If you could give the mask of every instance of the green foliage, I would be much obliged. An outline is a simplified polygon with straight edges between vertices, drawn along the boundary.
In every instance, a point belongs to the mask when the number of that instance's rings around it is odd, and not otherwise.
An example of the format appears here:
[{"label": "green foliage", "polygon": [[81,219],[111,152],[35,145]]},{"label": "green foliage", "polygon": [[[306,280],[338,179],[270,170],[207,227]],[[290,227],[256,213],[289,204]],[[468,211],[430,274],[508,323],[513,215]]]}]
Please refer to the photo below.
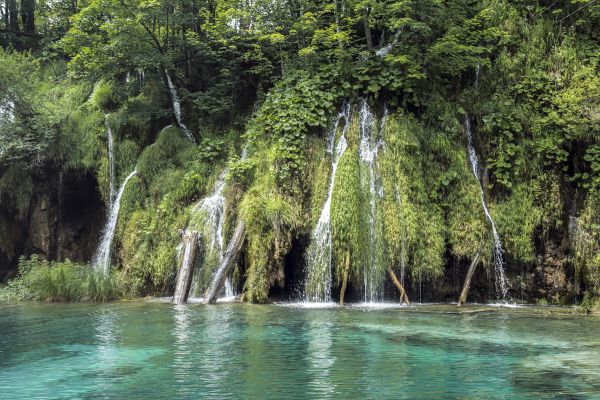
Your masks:
[{"label": "green foliage", "polygon": [[100,80],[95,86],[93,90],[92,94],[90,98],[93,104],[101,110],[106,111],[113,109],[116,102],[114,97],[117,92],[115,87],[112,82],[107,82]]},{"label": "green foliage", "polygon": [[195,149],[185,137],[174,127],[169,127],[161,132],[153,145],[147,147],[142,153],[137,163],[137,169],[139,177],[146,182],[151,182],[155,176],[168,169],[181,167],[189,165],[195,159]]},{"label": "green foliage", "polygon": [[432,173],[427,155],[434,140],[427,140],[424,129],[408,116],[391,114],[388,118],[383,132],[386,144],[380,157],[381,175],[384,195],[382,207],[386,256],[385,263],[394,269],[400,269],[403,265],[416,282],[429,278],[436,278],[442,275],[444,266],[445,228],[442,210],[431,190],[427,190],[429,177],[425,174]]},{"label": "green foliage", "polygon": [[[30,37],[3,33],[0,44],[11,50],[0,50],[0,207],[25,222],[34,192],[45,189],[48,171],[94,172],[105,200],[108,190],[105,113],[114,133],[118,183],[137,166],[138,173],[124,194],[115,245],[132,294],[167,292],[173,280],[179,229],[186,227],[189,206],[205,194],[227,163],[227,232],[239,217],[248,224],[246,299],[264,303],[270,287],[283,281],[282,261],[295,235],[304,234],[315,224],[329,184],[330,160],[322,154],[321,130],[327,126],[336,103],[368,96],[370,103],[399,109],[388,121],[377,163],[384,195],[376,204],[377,258],[380,266],[406,269],[414,281],[442,276],[447,255],[468,260],[481,250],[484,264],[489,264],[492,238],[482,209],[478,185],[469,168],[460,121],[466,110],[473,120],[476,148],[483,172],[485,196],[496,220],[511,264],[532,263],[536,244],[565,235],[566,206],[586,201],[579,218],[581,229],[574,240],[573,259],[586,290],[597,291],[597,194],[600,190],[600,80],[598,72],[600,4],[569,0],[548,4],[526,0],[514,2],[455,0],[320,2],[235,3],[220,1],[194,3],[155,1],[89,0],[73,8],[60,2],[40,2],[35,11],[40,29]],[[369,199],[365,196],[367,171],[357,158],[357,125],[348,133],[349,147],[339,166],[332,209],[336,267],[347,250],[352,253],[352,283],[360,285],[359,272],[367,261]],[[195,147],[173,126],[156,135],[174,116],[164,74],[167,69],[176,86],[185,120],[202,135]],[[0,243],[6,253],[16,252],[7,224],[0,222]],[[242,130],[251,155],[244,160],[233,154]],[[78,297],[69,293],[70,268],[57,267],[66,283],[59,296]],[[0,29],[13,29],[8,20],[1,20]],[[55,277],[41,274],[50,287]],[[10,284],[20,294],[20,280]]]},{"label": "green foliage", "polygon": [[29,258],[20,258],[19,263],[19,275],[5,286],[0,288],[0,302],[40,301],[49,302],[104,302],[113,300],[122,296],[123,290],[120,276],[115,273],[105,276],[100,272],[96,272],[88,265],[79,265],[67,260],[60,262],[50,262],[40,259],[35,255]]},{"label": "green foliage", "polygon": [[56,130],[49,116],[45,113],[44,102],[52,99],[48,77],[44,75],[39,60],[29,54],[0,49],[0,166],[20,161],[27,165],[38,162],[44,158],[46,152],[56,136]]},{"label": "green foliage", "polygon": [[502,238],[505,249],[511,257],[520,262],[527,263],[531,263],[535,260],[534,233],[542,216],[541,211],[534,203],[533,193],[529,187],[522,185],[514,187],[512,194],[507,200],[491,208],[491,212],[495,219],[500,234]]},{"label": "green foliage", "polygon": [[311,128],[326,127],[336,96],[328,87],[329,83],[325,78],[319,75],[311,76],[302,72],[298,72],[283,79],[269,94],[255,117],[248,136],[252,139],[257,140],[265,136],[271,144],[270,161],[275,167],[275,175],[276,183],[289,193],[293,192],[295,188],[302,187],[302,175],[306,166],[305,149],[306,135]]}]

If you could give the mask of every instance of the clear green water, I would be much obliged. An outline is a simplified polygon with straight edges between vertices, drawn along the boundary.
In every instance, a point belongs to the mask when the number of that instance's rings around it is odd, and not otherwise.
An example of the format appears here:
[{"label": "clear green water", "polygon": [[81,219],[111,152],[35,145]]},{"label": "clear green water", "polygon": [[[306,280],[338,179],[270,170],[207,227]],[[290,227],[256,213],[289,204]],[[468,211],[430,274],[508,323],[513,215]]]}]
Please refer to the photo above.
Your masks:
[{"label": "clear green water", "polygon": [[156,303],[121,303],[108,305],[25,305],[0,307],[0,399],[69,398],[91,399],[258,398],[425,398],[600,398],[600,318],[558,315],[539,315],[508,310],[458,314],[430,308],[428,312],[393,310],[366,311],[359,309],[302,309],[278,306],[223,305],[209,306],[198,305],[178,306]]}]

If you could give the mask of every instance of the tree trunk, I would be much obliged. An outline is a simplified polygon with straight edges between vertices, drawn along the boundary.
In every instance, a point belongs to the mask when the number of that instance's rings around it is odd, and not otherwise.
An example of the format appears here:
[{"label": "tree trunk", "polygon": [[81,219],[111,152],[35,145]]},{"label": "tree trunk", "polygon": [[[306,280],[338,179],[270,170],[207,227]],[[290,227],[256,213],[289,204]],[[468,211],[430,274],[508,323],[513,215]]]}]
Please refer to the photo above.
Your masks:
[{"label": "tree trunk", "polygon": [[478,251],[473,260],[468,270],[462,290],[459,298],[457,306],[460,307],[466,302],[467,297],[470,287],[471,282],[475,269],[479,262],[480,256],[481,251]]},{"label": "tree trunk", "polygon": [[388,269],[389,273],[392,280],[395,285],[399,291],[400,293],[400,302],[403,303],[410,304],[408,297],[404,288],[394,272],[391,268]]},{"label": "tree trunk", "polygon": [[35,0],[21,0],[21,8],[20,10],[23,29],[24,32],[31,33],[35,32]]},{"label": "tree trunk", "polygon": [[204,302],[208,304],[214,304],[215,302],[218,291],[223,285],[226,278],[236,262],[245,238],[245,225],[243,221],[239,221],[233,236],[230,241],[223,259],[212,280],[208,288],[204,297]]},{"label": "tree trunk", "polygon": [[17,8],[16,0],[6,0],[6,10],[8,17],[8,30],[15,33],[19,32],[19,30]]},{"label": "tree trunk", "polygon": [[184,245],[183,248],[183,253],[176,280],[176,285],[172,303],[181,304],[187,302],[189,295],[197,251],[198,243],[198,236],[197,232],[185,230],[182,239]]},{"label": "tree trunk", "polygon": [[340,304],[343,305],[344,303],[345,292],[346,290],[349,272],[350,266],[350,251],[347,251],[345,257],[345,265],[343,275],[342,286],[340,292]]},{"label": "tree trunk", "polygon": [[368,50],[371,51],[373,50],[372,36],[368,18],[369,18],[369,11],[367,7],[366,6],[363,12],[363,18],[364,30],[367,43]]}]

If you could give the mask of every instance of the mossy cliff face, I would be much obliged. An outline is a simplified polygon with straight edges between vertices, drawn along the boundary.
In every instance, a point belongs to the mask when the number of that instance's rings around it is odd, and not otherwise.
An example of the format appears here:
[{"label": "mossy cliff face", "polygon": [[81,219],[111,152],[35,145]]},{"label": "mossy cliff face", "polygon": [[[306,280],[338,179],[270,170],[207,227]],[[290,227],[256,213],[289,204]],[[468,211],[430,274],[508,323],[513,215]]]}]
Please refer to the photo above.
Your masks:
[{"label": "mossy cliff face", "polygon": [[[300,4],[301,15],[259,6],[204,3],[193,7],[172,7],[159,1],[149,4],[112,2],[108,8],[94,1],[83,8],[44,13],[52,40],[41,40],[27,52],[0,49],[0,261],[3,279],[21,256],[37,253],[46,258],[88,261],[114,190],[136,169],[124,192],[112,247],[112,269],[120,271],[129,295],[169,295],[172,291],[180,257],[181,230],[196,230],[202,248],[207,244],[207,220],[193,208],[211,193],[225,170],[222,235],[225,246],[240,221],[245,222],[246,234],[232,278],[246,301],[266,302],[278,297],[303,298],[304,286],[315,282],[307,263],[316,241],[311,236],[321,217],[333,172],[329,142],[338,113],[347,114],[332,136],[335,143],[345,131],[348,147],[339,160],[331,194],[330,243],[326,256],[333,300],[338,300],[345,282],[347,300],[396,299],[403,284],[412,300],[455,300],[472,260],[480,256],[469,298],[480,301],[498,300],[505,271],[511,299],[557,303],[585,302],[592,306],[600,295],[600,201],[600,75],[598,71],[599,4],[562,0],[549,6],[532,1],[506,2],[457,0],[384,3],[375,0],[366,8],[329,3]],[[198,250],[196,289],[202,291],[215,271],[219,255],[205,249]],[[7,35],[0,40],[21,49],[29,43]],[[257,17],[252,22],[236,20],[238,15]]]},{"label": "mossy cliff face", "polygon": [[104,207],[98,191],[95,177],[90,174],[81,175],[65,173],[59,174],[50,169],[40,170],[30,176],[33,189],[21,214],[8,204],[4,204],[0,209],[0,218],[2,222],[2,244],[0,252],[0,276],[5,279],[15,275],[19,256],[35,254],[46,260],[67,259],[84,263],[91,259],[102,227],[102,216]]}]

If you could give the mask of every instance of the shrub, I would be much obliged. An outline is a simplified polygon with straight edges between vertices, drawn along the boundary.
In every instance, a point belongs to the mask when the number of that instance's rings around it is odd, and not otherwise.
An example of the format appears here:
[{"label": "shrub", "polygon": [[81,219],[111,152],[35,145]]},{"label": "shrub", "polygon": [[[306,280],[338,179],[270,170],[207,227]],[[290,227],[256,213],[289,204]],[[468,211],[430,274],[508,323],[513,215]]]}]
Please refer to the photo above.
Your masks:
[{"label": "shrub", "polygon": [[118,273],[114,272],[107,276],[100,272],[96,272],[88,265],[80,265],[67,260],[60,262],[50,262],[40,259],[35,255],[28,258],[21,257],[19,261],[19,275],[5,286],[0,289],[0,302],[38,301],[53,302],[103,302],[116,299],[121,296],[123,292]]}]

